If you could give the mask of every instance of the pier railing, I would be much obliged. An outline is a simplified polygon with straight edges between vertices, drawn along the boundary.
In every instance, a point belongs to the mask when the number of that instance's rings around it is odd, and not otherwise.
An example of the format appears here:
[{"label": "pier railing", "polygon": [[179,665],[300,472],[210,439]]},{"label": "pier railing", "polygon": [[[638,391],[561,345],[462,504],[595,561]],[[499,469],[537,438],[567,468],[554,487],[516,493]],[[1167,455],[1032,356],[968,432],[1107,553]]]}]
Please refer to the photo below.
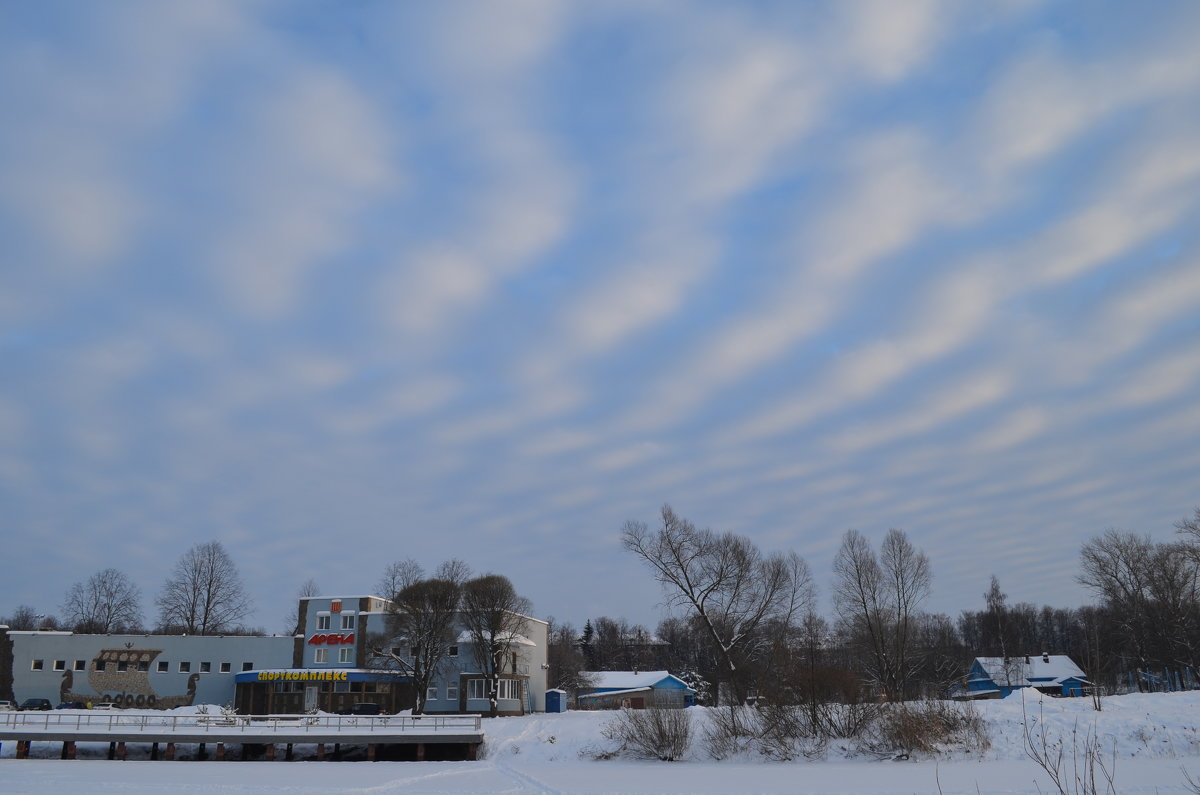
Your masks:
[{"label": "pier railing", "polygon": [[474,715],[364,716],[320,714],[312,715],[232,715],[223,713],[178,715],[128,714],[117,711],[71,711],[67,712],[44,711],[40,712],[0,712],[0,730],[79,731],[91,732],[104,731],[116,732],[143,731],[150,733],[167,733],[245,729],[251,731],[326,734],[342,731],[425,732],[449,733],[481,731],[481,718]]}]

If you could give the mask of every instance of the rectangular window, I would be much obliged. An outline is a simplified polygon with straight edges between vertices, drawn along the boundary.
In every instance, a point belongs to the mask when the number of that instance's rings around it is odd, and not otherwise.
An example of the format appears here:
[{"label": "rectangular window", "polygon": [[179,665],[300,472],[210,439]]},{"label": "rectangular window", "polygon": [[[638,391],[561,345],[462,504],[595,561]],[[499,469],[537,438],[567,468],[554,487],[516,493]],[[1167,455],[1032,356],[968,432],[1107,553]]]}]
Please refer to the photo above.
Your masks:
[{"label": "rectangular window", "polygon": [[341,619],[341,630],[353,630],[355,626],[355,614],[342,614]]},{"label": "rectangular window", "polygon": [[226,674],[231,672],[231,662],[220,662],[220,673],[224,673]]},{"label": "rectangular window", "polygon": [[205,674],[211,672],[211,661],[202,661],[200,664],[200,673]]},{"label": "rectangular window", "polygon": [[191,673],[191,662],[180,661],[178,668],[178,673]]},{"label": "rectangular window", "polygon": [[140,672],[149,672],[149,660],[141,660],[137,662],[137,670]]},{"label": "rectangular window", "polygon": [[126,672],[128,669],[128,661],[119,661],[117,668],[118,672]]},{"label": "rectangular window", "polygon": [[438,693],[439,689],[437,683],[432,683],[427,687],[426,701],[432,701],[437,700],[439,696]]},{"label": "rectangular window", "polygon": [[486,699],[488,696],[487,680],[481,679],[472,679],[468,681],[468,690],[467,697],[470,699]]},{"label": "rectangular window", "polygon": [[169,661],[157,661],[157,672],[161,673],[165,673],[169,672]]},{"label": "rectangular window", "polygon": [[324,648],[319,648],[314,651],[314,663],[318,664],[327,663],[328,661],[328,649]]},{"label": "rectangular window", "polygon": [[102,672],[106,671],[106,661],[102,660],[96,660],[94,666],[95,672]]},{"label": "rectangular window", "polygon": [[317,630],[330,630],[330,614],[317,615]]},{"label": "rectangular window", "polygon": [[458,657],[458,645],[452,645],[448,647],[447,655],[450,657]]},{"label": "rectangular window", "polygon": [[498,699],[519,699],[521,692],[521,681],[514,679],[503,679],[498,682]]},{"label": "rectangular window", "polygon": [[86,671],[86,660],[78,659],[74,661],[74,671]]},{"label": "rectangular window", "polygon": [[31,670],[36,671],[40,671],[44,670],[44,661],[41,659],[33,659],[31,665]]},{"label": "rectangular window", "polygon": [[253,670],[253,662],[242,662],[242,671],[244,672]]},{"label": "rectangular window", "polygon": [[55,660],[53,666],[53,670],[58,671],[66,671],[66,660]]},{"label": "rectangular window", "polygon": [[354,649],[351,647],[341,648],[339,652],[339,663],[354,663]]},{"label": "rectangular window", "polygon": [[446,681],[446,699],[453,701],[458,701],[458,682],[454,680]]}]

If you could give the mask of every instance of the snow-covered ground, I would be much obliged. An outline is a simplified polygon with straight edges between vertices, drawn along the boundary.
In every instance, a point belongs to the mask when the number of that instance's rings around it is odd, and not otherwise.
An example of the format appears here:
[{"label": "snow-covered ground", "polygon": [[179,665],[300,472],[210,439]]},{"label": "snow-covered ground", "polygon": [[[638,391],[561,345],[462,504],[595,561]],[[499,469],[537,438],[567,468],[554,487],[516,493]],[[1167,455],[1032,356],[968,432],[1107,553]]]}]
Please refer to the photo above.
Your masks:
[{"label": "snow-covered ground", "polygon": [[[35,743],[30,760],[14,760],[14,743],[4,742],[0,757],[0,793],[136,792],[221,793],[277,791],[297,792],[593,792],[988,793],[1056,792],[1047,775],[1026,755],[1024,721],[1043,728],[1049,739],[1066,741],[1065,761],[1069,769],[1072,747],[1082,749],[1091,736],[1101,745],[1106,765],[1115,766],[1114,790],[1121,793],[1190,793],[1185,774],[1200,782],[1200,693],[1111,696],[1096,713],[1089,699],[1013,698],[974,705],[989,727],[990,748],[950,748],[938,757],[895,761],[855,755],[848,745],[831,746],[822,759],[778,763],[747,756],[734,760],[712,761],[697,740],[688,759],[672,763],[623,759],[595,761],[594,752],[612,747],[599,732],[612,713],[578,712],[484,721],[487,740],[484,758],[476,762],[388,762],[366,763],[306,762],[149,762],[145,750],[131,748],[129,762],[106,761],[104,744],[80,749],[80,760],[58,761],[59,744]],[[706,709],[689,710],[698,730],[707,718]]]}]

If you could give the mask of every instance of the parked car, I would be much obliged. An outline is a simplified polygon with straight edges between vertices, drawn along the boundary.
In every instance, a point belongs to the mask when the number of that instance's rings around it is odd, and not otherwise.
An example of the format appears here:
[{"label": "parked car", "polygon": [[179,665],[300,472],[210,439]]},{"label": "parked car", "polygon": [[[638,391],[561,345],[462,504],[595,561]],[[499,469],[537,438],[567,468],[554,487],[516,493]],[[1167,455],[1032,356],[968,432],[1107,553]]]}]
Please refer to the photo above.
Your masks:
[{"label": "parked car", "polygon": [[51,702],[45,698],[27,698],[20,706],[20,711],[52,710]]},{"label": "parked car", "polygon": [[86,704],[78,701],[65,701],[58,704],[56,708],[60,710],[67,709],[86,709]]},{"label": "parked car", "polygon": [[117,708],[115,703],[111,702],[102,702],[94,705],[91,709],[98,710],[112,710]]},{"label": "parked car", "polygon": [[343,710],[340,714],[350,715],[369,716],[373,716],[382,714],[382,708],[378,703],[370,702],[360,702],[354,704],[347,710]]},{"label": "parked car", "polygon": [[14,711],[17,709],[17,705],[13,701],[3,700],[0,703],[0,711]]}]

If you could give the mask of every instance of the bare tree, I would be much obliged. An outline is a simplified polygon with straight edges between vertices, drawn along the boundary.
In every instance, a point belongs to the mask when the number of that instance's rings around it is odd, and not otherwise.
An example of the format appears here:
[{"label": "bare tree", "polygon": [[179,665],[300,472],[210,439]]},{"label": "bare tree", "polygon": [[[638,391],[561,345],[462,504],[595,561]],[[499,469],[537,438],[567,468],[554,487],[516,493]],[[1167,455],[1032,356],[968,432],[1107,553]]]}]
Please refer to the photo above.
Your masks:
[{"label": "bare tree", "polygon": [[549,617],[547,661],[549,665],[548,687],[565,690],[575,697],[581,689],[593,686],[593,681],[587,672],[587,663],[581,647],[579,635],[570,623],[558,623],[553,617]]},{"label": "bare tree", "polygon": [[477,665],[488,678],[489,715],[494,718],[498,713],[499,678],[510,662],[515,668],[515,655],[511,653],[512,647],[520,642],[517,636],[527,631],[527,615],[531,609],[530,601],[517,594],[510,580],[502,575],[486,574],[467,581],[463,586],[461,618],[471,638]]},{"label": "bare tree", "polygon": [[834,562],[835,585],[834,600],[838,616],[853,636],[866,646],[867,673],[889,699],[905,699],[920,662],[916,643],[918,626],[916,619],[920,603],[929,595],[932,577],[927,557],[911,545],[903,531],[892,529],[887,532],[878,558],[867,539],[855,530],[848,530]]},{"label": "bare tree", "polygon": [[387,634],[370,640],[372,654],[412,676],[415,692],[414,714],[424,714],[428,689],[454,641],[462,589],[460,584],[446,579],[433,578],[415,581],[396,593],[388,607]]},{"label": "bare tree", "polygon": [[434,576],[435,578],[454,583],[460,586],[473,576],[470,566],[460,559],[450,559],[440,564],[436,570]]},{"label": "bare tree", "polygon": [[101,634],[138,629],[142,623],[140,591],[124,573],[114,568],[107,568],[94,574],[85,581],[75,583],[67,592],[62,608],[64,619],[78,633]]},{"label": "bare tree", "polygon": [[404,560],[393,562],[386,567],[380,579],[375,586],[376,594],[385,598],[391,599],[406,587],[425,578],[422,565],[411,559]]},{"label": "bare tree", "polygon": [[665,504],[661,510],[661,526],[653,532],[643,522],[627,521],[622,532],[622,544],[649,566],[667,593],[668,603],[687,608],[699,621],[719,657],[735,702],[743,702],[750,684],[742,674],[740,664],[760,654],[763,637],[759,630],[768,624],[787,627],[816,597],[806,561],[793,553],[764,556],[749,539],[732,533],[717,534],[708,529],[700,530]]},{"label": "bare tree", "polygon": [[21,603],[13,612],[10,617],[1,622],[7,624],[11,630],[36,630],[44,628],[51,622],[57,623],[53,616],[48,616],[38,613],[34,607]]},{"label": "bare tree", "polygon": [[250,603],[235,565],[220,542],[214,541],[193,546],[179,559],[157,598],[160,625],[163,629],[202,635],[218,634],[235,628],[250,611]]},{"label": "bare tree", "polygon": [[320,595],[320,588],[315,579],[310,577],[298,588],[296,601],[284,622],[285,632],[295,635],[303,634],[305,629],[303,620],[300,613],[299,602],[305,598]]}]

